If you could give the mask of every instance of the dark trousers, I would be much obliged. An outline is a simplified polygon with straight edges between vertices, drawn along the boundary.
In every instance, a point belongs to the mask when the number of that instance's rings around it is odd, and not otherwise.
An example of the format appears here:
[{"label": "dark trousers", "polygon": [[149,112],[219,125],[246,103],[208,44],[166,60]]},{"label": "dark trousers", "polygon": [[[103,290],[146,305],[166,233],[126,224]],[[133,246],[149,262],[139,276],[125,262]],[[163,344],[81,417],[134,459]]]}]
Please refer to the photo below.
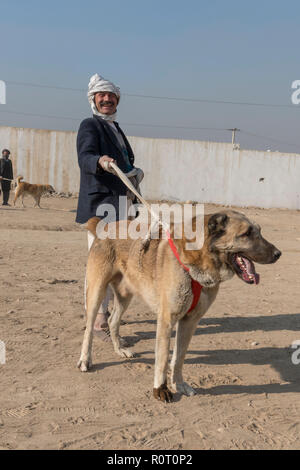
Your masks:
[{"label": "dark trousers", "polygon": [[8,203],[10,191],[3,191],[3,204],[7,204]]}]

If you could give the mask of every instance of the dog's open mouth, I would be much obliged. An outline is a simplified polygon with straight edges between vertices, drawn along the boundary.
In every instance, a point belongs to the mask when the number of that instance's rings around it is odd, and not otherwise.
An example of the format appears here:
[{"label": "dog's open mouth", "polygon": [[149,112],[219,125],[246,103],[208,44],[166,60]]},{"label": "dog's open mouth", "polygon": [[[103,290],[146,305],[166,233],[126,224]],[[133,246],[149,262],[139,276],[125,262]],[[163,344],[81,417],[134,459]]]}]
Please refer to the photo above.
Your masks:
[{"label": "dog's open mouth", "polygon": [[249,259],[243,255],[239,254],[235,254],[233,258],[233,264],[236,272],[239,277],[245,282],[249,284],[258,284],[260,279],[260,277],[258,273],[256,273],[254,263]]}]

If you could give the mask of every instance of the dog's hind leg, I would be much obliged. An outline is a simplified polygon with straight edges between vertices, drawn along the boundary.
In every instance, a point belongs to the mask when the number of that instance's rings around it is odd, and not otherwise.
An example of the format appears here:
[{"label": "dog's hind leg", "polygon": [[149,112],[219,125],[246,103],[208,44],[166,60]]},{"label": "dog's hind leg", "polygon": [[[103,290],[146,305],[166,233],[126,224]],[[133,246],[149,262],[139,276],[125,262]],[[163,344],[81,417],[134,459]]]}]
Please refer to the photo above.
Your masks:
[{"label": "dog's hind leg", "polygon": [[19,195],[17,191],[16,190],[15,195],[13,202],[14,207],[15,206],[17,199]]},{"label": "dog's hind leg", "polygon": [[121,293],[117,286],[113,284],[114,296],[114,303],[113,310],[108,320],[110,333],[115,352],[122,357],[134,357],[134,353],[130,349],[126,348],[124,344],[124,340],[119,336],[119,330],[121,318],[123,314],[127,308],[132,298],[132,294],[127,291]]},{"label": "dog's hind leg", "polygon": [[182,370],[186,353],[191,339],[199,321],[199,320],[203,314],[197,310],[185,315],[185,316],[177,322],[175,343],[171,363],[171,390],[189,396],[195,395],[195,390],[185,382],[183,381]]},{"label": "dog's hind leg", "polygon": [[95,320],[101,303],[106,293],[107,283],[103,283],[103,279],[96,278],[92,283],[87,280],[87,319],[83,342],[82,346],[80,359],[77,365],[79,369],[80,368],[82,372],[86,372],[90,368],[92,364],[92,357],[91,353],[92,349],[93,331]]}]

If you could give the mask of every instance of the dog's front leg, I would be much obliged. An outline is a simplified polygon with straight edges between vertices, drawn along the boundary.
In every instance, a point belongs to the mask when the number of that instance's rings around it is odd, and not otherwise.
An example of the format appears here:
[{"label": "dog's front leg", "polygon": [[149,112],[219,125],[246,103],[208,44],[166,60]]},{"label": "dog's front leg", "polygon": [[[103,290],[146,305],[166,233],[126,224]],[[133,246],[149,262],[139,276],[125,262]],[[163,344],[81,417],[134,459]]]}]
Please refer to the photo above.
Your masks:
[{"label": "dog's front leg", "polygon": [[191,339],[199,321],[203,313],[195,310],[188,314],[187,314],[177,322],[176,332],[175,345],[171,362],[171,390],[188,396],[192,396],[196,393],[194,389],[183,380],[182,372],[185,356]]},{"label": "dog's front leg", "polygon": [[171,392],[167,386],[167,374],[170,340],[173,326],[171,322],[171,319],[167,319],[163,317],[162,311],[158,317],[157,326],[156,340],[155,355],[155,370],[154,385],[153,394],[156,399],[166,402],[172,401],[173,396]]}]

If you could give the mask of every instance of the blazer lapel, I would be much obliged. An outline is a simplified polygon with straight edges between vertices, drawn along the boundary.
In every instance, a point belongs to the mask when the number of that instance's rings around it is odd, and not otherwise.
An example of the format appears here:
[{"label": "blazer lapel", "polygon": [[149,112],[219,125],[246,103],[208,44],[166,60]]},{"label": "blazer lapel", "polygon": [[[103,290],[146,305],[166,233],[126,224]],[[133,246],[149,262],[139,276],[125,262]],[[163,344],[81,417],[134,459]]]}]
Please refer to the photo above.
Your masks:
[{"label": "blazer lapel", "polygon": [[[134,160],[134,155],[132,149],[128,140],[124,133],[120,127],[118,123],[118,122],[114,121],[116,127],[122,136],[125,144],[126,145],[129,157],[130,160]],[[131,164],[133,164],[133,161],[131,161]]]},{"label": "blazer lapel", "polygon": [[95,115],[94,116],[102,125],[104,130],[111,141],[114,145],[121,153],[122,154],[123,152],[120,144],[112,129],[111,129],[109,124],[104,120]]}]

